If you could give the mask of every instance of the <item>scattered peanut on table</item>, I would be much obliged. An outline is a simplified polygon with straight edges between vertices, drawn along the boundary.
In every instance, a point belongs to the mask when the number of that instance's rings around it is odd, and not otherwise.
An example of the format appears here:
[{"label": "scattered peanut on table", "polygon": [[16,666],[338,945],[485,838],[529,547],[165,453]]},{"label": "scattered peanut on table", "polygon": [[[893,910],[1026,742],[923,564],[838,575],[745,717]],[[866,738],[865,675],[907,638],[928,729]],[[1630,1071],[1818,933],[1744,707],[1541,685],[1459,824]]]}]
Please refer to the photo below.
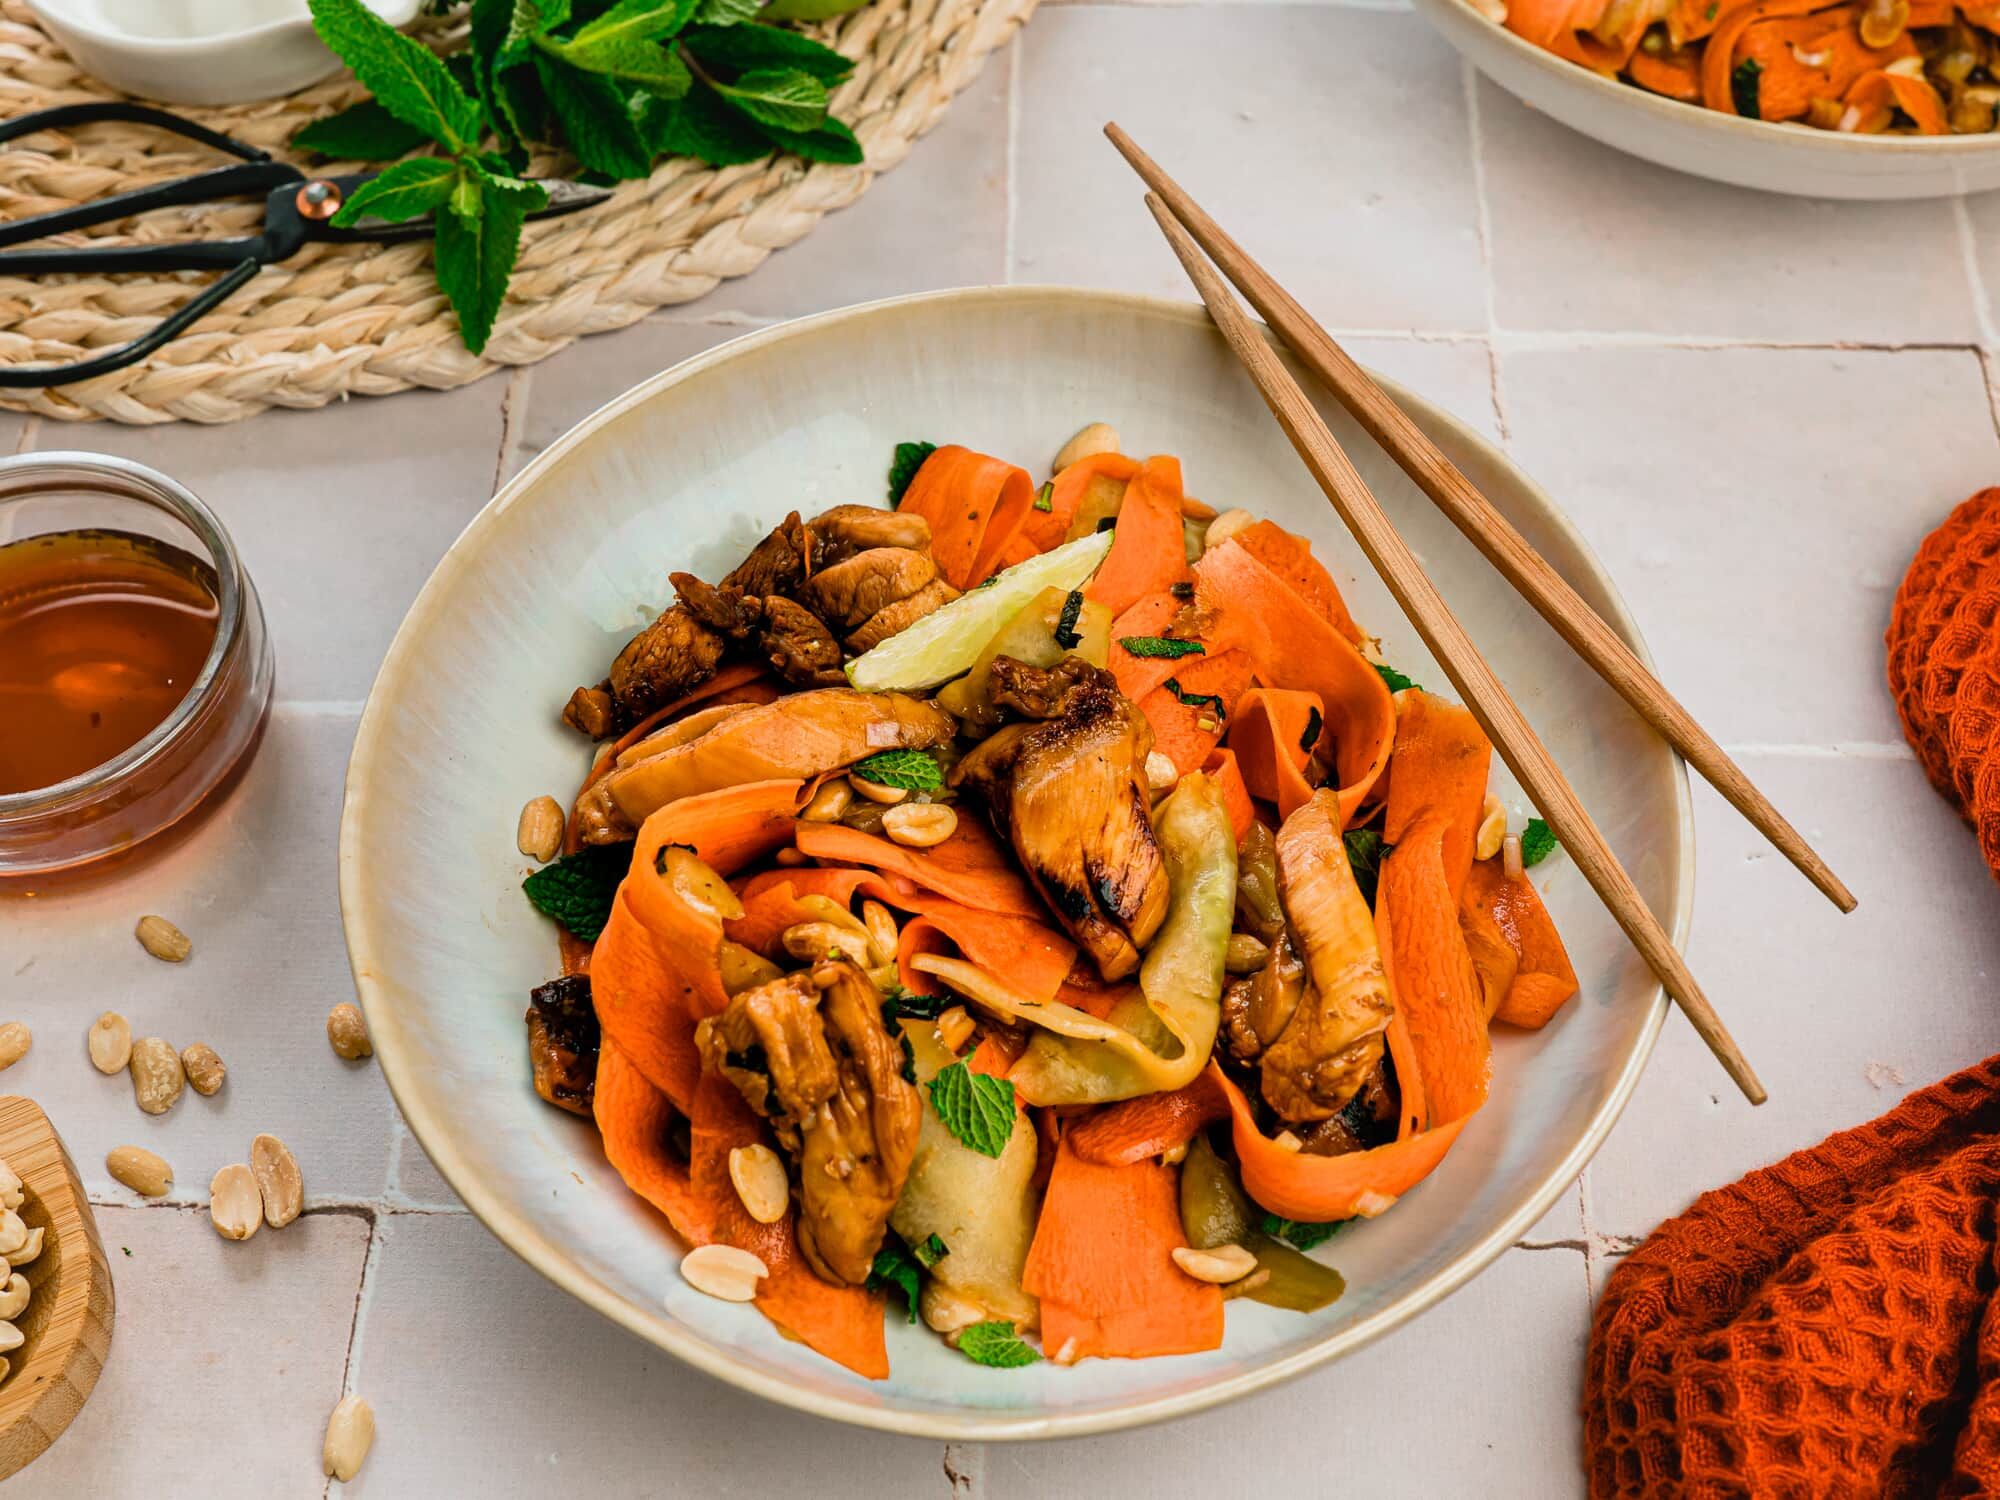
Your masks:
[{"label": "scattered peanut on table", "polygon": [[357,1395],[350,1394],[343,1397],[330,1414],[323,1445],[322,1466],[325,1475],[344,1482],[350,1481],[356,1476],[372,1445],[375,1429],[373,1413],[368,1403]]},{"label": "scattered peanut on table", "polygon": [[207,1043],[195,1043],[183,1049],[180,1055],[186,1078],[197,1093],[205,1097],[212,1096],[219,1091],[225,1081],[227,1069],[217,1053]]},{"label": "scattered peanut on table", "polygon": [[185,1077],[181,1058],[167,1042],[157,1037],[146,1037],[133,1043],[128,1066],[134,1087],[136,1101],[141,1110],[152,1115],[163,1114],[177,1102],[183,1092]]},{"label": "scattered peanut on table", "polygon": [[112,1177],[143,1196],[152,1197],[163,1196],[174,1181],[170,1164],[155,1153],[135,1145],[123,1145],[115,1148],[106,1155],[106,1168]]},{"label": "scattered peanut on table", "polygon": [[116,1012],[106,1011],[99,1016],[87,1032],[87,1048],[92,1065],[103,1074],[110,1075],[124,1070],[128,1065],[132,1048],[131,1028],[125,1017]]},{"label": "scattered peanut on table", "polygon": [[260,1192],[264,1220],[273,1229],[283,1228],[299,1217],[303,1207],[302,1177],[296,1159],[282,1140],[267,1133],[260,1133],[253,1141],[250,1169]]},{"label": "scattered peanut on table", "polygon": [[223,1167],[214,1176],[210,1185],[210,1216],[216,1230],[223,1238],[235,1241],[246,1240],[256,1233],[263,1220],[263,1205],[261,1192],[251,1169],[246,1165],[235,1163]]},{"label": "scattered peanut on table", "polygon": [[337,1055],[348,1061],[372,1057],[372,1048],[365,1021],[358,1007],[350,1002],[343,1002],[334,1006],[328,1013],[326,1027],[329,1043]]},{"label": "scattered peanut on table", "polygon": [[26,1055],[32,1044],[32,1036],[29,1028],[22,1022],[8,1022],[0,1025],[0,1070],[10,1067]]},{"label": "scattered peanut on table", "polygon": [[181,963],[191,955],[191,942],[179,928],[165,918],[155,915],[141,916],[136,926],[135,935],[140,944],[151,956],[166,962]]}]

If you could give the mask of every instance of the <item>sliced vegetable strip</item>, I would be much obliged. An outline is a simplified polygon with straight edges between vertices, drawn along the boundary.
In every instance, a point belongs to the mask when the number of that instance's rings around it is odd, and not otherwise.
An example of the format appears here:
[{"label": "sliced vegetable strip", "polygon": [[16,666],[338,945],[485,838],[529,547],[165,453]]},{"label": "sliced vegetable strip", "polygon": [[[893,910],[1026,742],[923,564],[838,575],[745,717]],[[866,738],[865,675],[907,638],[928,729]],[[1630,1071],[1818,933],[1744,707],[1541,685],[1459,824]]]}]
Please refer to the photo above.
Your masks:
[{"label": "sliced vegetable strip", "polygon": [[1332,577],[1312,553],[1309,542],[1267,520],[1261,520],[1236,533],[1232,539],[1263,564],[1349,642],[1359,648],[1365,637],[1353,620]]},{"label": "sliced vegetable strip", "polygon": [[1484,802],[1491,764],[1491,745],[1467,709],[1424,691],[1410,688],[1396,697],[1396,751],[1386,804],[1383,834],[1389,845],[1401,845],[1417,819],[1432,811],[1442,818],[1442,864],[1449,891],[1455,901],[1472,863],[1474,838]]},{"label": "sliced vegetable strip", "polygon": [[1137,461],[1124,455],[1108,452],[1088,456],[1073,463],[1054,476],[1049,487],[1047,511],[1032,508],[1019,533],[1036,551],[1047,551],[1064,542],[1080,504],[1095,483],[1122,486],[1129,482],[1138,469]]},{"label": "sliced vegetable strip", "polygon": [[1227,739],[1251,796],[1276,804],[1281,819],[1287,818],[1310,798],[1314,789],[1303,773],[1311,755],[1304,736],[1311,726],[1324,720],[1319,695],[1301,690],[1258,687],[1247,692],[1240,702]]},{"label": "sliced vegetable strip", "polygon": [[1023,1287],[1041,1301],[1043,1345],[1050,1357],[1066,1364],[1089,1356],[1134,1358],[1205,1351],[1219,1347],[1224,1329],[1221,1289],[1186,1276],[1173,1261],[1171,1251],[1186,1244],[1180,1219],[1176,1173],[1154,1160],[1112,1167],[1084,1161],[1065,1142],[1058,1150],[1023,1277]]},{"label": "sliced vegetable strip", "polygon": [[1171,668],[1164,683],[1135,701],[1154,731],[1156,751],[1167,756],[1183,774],[1200,768],[1222,739],[1245,692],[1249,689],[1254,669],[1252,658],[1244,651],[1232,650],[1165,663]]},{"label": "sliced vegetable strip", "polygon": [[1168,456],[1154,456],[1140,465],[1128,484],[1117,519],[1112,548],[1085,591],[1087,597],[1107,605],[1117,616],[1142,597],[1167,590],[1174,584],[1189,579],[1181,512],[1183,490],[1179,460]]},{"label": "sliced vegetable strip", "polygon": [[1533,884],[1524,875],[1508,880],[1498,859],[1476,862],[1463,890],[1462,912],[1486,912],[1516,957],[1517,965],[1494,1018],[1533,1030],[1543,1026],[1578,989],[1578,981],[1558,931]]},{"label": "sliced vegetable strip", "polygon": [[824,861],[865,866],[898,875],[930,891],[979,910],[1008,913],[1039,920],[1046,911],[1011,862],[1009,856],[977,818],[961,816],[953,834],[942,843],[927,850],[909,849],[886,839],[834,824],[800,823],[795,840],[802,854]]},{"label": "sliced vegetable strip", "polygon": [[924,516],[931,526],[931,555],[945,579],[959,589],[969,588],[993,571],[1007,545],[1029,514],[1035,487],[1024,469],[958,445],[945,445],[929,455],[905,492],[898,509]]},{"label": "sliced vegetable strip", "polygon": [[1255,809],[1234,751],[1227,748],[1212,750],[1200,769],[1214,781],[1222,797],[1236,842],[1240,845],[1255,819]]}]

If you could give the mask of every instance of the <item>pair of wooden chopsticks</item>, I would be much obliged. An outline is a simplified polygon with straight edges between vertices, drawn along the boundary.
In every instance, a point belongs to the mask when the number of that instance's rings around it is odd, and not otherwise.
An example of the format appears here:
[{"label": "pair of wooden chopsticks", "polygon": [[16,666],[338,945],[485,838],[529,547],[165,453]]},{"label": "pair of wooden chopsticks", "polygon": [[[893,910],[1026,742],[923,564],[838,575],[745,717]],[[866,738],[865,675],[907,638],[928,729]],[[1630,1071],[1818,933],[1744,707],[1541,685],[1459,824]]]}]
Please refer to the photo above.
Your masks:
[{"label": "pair of wooden chopsticks", "polygon": [[1745,1096],[1756,1105],[1767,1097],[1757,1076],[1551,756],[1435,588],[1312,404],[1243,311],[1215,268],[1226,273],[1299,359],[1325,382],[1356,420],[1577,652],[1842,911],[1852,911],[1856,899],[1795,830],[1613,631],[1323,329],[1114,123],[1104,132],[1149,187],[1147,203],[1218,326],[1337,512],[1505,761],[1608,909]]}]

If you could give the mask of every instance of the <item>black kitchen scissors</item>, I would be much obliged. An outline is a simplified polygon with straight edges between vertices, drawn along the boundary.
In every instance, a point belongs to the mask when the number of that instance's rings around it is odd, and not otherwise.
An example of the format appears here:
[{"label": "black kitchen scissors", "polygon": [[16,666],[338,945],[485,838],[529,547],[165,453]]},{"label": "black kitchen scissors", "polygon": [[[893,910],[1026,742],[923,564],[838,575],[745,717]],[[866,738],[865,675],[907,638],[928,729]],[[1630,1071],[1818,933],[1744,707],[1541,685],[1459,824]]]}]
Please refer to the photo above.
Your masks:
[{"label": "black kitchen scissors", "polygon": [[[234,156],[240,162],[0,225],[0,246],[14,245],[151,210],[255,193],[266,193],[263,233],[252,237],[133,246],[70,246],[0,252],[0,275],[103,272],[218,270],[225,273],[141,336],[108,352],[63,365],[0,368],[0,387],[39,387],[78,381],[126,367],[165,345],[252,278],[262,266],[285,260],[309,242],[398,242],[432,237],[434,225],[428,217],[403,223],[366,222],[354,228],[336,228],[328,222],[351,193],[377,173],[312,176],[252,146],[169,112],[135,104],[104,101],[54,107],[0,122],[0,143],[40,130],[109,121],[152,125]],[[532,220],[562,215],[603,202],[611,192],[561,179],[538,179],[550,195],[547,206],[529,216]]]}]

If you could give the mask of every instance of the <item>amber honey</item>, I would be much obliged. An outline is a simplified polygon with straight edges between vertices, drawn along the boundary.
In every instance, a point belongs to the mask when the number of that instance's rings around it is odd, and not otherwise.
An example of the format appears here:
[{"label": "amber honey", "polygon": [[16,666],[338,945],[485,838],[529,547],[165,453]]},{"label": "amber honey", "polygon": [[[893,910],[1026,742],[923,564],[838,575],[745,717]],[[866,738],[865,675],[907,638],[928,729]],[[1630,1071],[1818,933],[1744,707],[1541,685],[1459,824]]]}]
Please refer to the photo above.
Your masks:
[{"label": "amber honey", "polygon": [[213,648],[220,614],[216,574],[208,562],[156,539],[122,531],[86,530],[36,536],[0,547],[0,795],[42,789],[99,766],[142,739],[174,711],[196,681]]}]

